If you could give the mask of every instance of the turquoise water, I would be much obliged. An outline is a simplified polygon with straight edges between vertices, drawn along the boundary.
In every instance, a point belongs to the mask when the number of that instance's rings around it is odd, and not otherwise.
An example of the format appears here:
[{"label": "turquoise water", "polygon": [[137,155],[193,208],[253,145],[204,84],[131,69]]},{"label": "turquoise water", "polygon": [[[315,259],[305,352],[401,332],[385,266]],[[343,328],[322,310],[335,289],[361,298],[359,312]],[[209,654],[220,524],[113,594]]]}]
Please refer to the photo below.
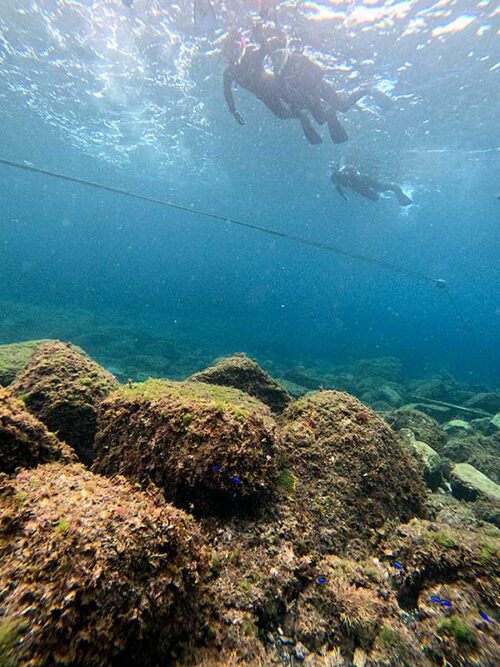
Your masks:
[{"label": "turquoise water", "polygon": [[[326,366],[369,356],[398,355],[413,374],[425,367],[446,367],[462,378],[491,382],[500,379],[500,264],[499,76],[500,72],[499,17],[495,2],[278,2],[277,21],[293,44],[321,64],[338,90],[350,92],[362,83],[376,84],[394,100],[390,108],[382,111],[368,99],[340,117],[350,140],[336,147],[323,127],[321,146],[307,144],[296,121],[280,121],[244,89],[234,93],[246,126],[239,126],[227,111],[222,92],[223,61],[219,41],[232,26],[249,29],[258,17],[258,2],[213,2],[217,23],[195,26],[192,1],[136,0],[130,8],[120,1],[19,0],[2,4],[0,16],[0,157],[125,189],[336,246],[446,282],[448,288],[293,241],[0,165],[1,236],[0,241],[0,343],[47,335],[73,339],[99,332],[111,319],[145,336],[139,346],[152,346],[155,338],[167,339],[190,359],[185,368],[240,349],[275,365],[312,361]],[[349,193],[347,203],[338,196],[329,180],[331,162],[355,164],[364,171],[399,182],[415,203],[402,209],[391,196],[374,203]],[[120,325],[110,338],[120,339]]]}]

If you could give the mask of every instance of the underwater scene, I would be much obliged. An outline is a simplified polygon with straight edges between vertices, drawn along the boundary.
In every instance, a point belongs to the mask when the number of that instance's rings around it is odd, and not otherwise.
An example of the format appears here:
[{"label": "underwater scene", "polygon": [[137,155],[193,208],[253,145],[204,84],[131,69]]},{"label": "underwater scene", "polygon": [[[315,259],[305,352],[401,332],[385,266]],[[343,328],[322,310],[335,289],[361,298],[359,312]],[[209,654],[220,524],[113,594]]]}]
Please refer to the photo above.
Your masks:
[{"label": "underwater scene", "polygon": [[500,8],[491,0],[0,0],[0,667],[497,667],[500,662]]}]

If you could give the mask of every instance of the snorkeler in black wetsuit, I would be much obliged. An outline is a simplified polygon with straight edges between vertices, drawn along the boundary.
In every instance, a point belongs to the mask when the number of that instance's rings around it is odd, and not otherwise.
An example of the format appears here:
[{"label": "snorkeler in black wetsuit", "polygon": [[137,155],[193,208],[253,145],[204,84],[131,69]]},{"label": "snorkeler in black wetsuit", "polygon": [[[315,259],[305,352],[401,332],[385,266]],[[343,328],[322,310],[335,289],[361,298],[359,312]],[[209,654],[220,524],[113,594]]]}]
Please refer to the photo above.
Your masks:
[{"label": "snorkeler in black wetsuit", "polygon": [[234,82],[254,94],[256,98],[263,102],[274,115],[281,119],[297,118],[301,123],[305,135],[308,141],[313,144],[321,143],[321,137],[317,134],[308,118],[300,109],[294,109],[281,98],[275,76],[271,72],[267,72],[264,67],[267,51],[265,47],[247,47],[245,40],[239,31],[233,31],[224,42],[223,50],[227,65],[223,75],[224,96],[229,110],[239,124],[244,125],[245,121],[237,110],[234,100],[232,88]]},{"label": "snorkeler in black wetsuit", "polygon": [[373,201],[378,201],[381,193],[389,191],[393,192],[401,206],[407,206],[413,203],[411,199],[404,193],[399,185],[392,183],[382,182],[358,171],[354,166],[344,166],[334,170],[331,176],[331,180],[340,196],[347,201],[343,188],[348,188]]},{"label": "snorkeler in black wetsuit", "polygon": [[362,87],[348,95],[342,95],[336,92],[334,88],[324,77],[324,71],[322,67],[303,54],[296,52],[289,52],[285,35],[280,35],[270,39],[266,47],[272,59],[274,72],[278,84],[280,97],[296,111],[309,111],[317,123],[321,125],[327,123],[332,141],[337,144],[343,143],[349,139],[337,116],[337,112],[345,112],[352,108],[360,99],[368,95],[372,95],[379,106],[387,106],[389,98],[379,91],[373,91],[367,86]]}]

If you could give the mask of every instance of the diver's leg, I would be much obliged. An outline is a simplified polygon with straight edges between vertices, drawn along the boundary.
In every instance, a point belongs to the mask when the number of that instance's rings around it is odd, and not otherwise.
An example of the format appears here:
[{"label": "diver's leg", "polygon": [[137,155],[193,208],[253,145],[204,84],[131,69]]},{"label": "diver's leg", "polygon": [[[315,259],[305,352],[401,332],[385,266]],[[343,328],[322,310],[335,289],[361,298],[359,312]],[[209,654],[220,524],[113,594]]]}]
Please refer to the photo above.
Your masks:
[{"label": "diver's leg", "polygon": [[332,84],[324,80],[321,83],[319,90],[319,95],[324,101],[326,105],[332,108],[336,111],[345,112],[352,108],[361,98],[369,94],[370,90],[367,86],[362,87],[350,94],[340,94],[336,92]]},{"label": "diver's leg", "polygon": [[362,190],[361,194],[372,201],[377,202],[380,198],[380,194],[376,191],[370,188],[362,188]]},{"label": "diver's leg", "polygon": [[328,111],[325,107],[324,103],[320,98],[316,98],[309,103],[308,108],[312,115],[314,119],[318,124],[322,125],[327,122],[328,118]]},{"label": "diver's leg", "polygon": [[305,136],[309,143],[314,145],[322,143],[322,138],[316,131],[313,127],[310,120],[304,112],[296,112],[296,116],[301,123],[303,132]]},{"label": "diver's leg", "polygon": [[348,140],[348,136],[345,130],[341,124],[335,112],[336,111],[330,111],[328,115],[328,126],[330,135],[333,143],[338,144],[344,143]]},{"label": "diver's leg", "polygon": [[296,115],[290,105],[286,104],[280,96],[276,86],[274,84],[270,86],[269,82],[261,82],[259,89],[255,90],[254,93],[258,99],[264,103],[265,105],[274,115],[283,120],[292,118]]}]

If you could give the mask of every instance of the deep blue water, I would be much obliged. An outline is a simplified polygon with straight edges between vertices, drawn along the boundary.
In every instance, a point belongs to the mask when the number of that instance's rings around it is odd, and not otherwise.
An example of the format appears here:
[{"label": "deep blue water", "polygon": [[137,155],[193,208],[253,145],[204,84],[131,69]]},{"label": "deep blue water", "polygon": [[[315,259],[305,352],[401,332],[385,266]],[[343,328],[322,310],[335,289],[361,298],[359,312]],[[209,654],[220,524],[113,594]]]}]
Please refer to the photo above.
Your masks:
[{"label": "deep blue water", "polygon": [[[263,360],[318,360],[326,364],[389,354],[401,357],[413,373],[425,366],[446,366],[464,378],[499,381],[500,301],[500,170],[499,21],[494,2],[418,2],[385,3],[281,2],[278,17],[298,48],[303,48],[326,67],[338,89],[353,90],[359,82],[379,83],[394,99],[391,109],[382,112],[368,102],[342,116],[350,142],[334,147],[323,127],[323,145],[308,146],[296,121],[278,121],[245,90],[234,93],[247,125],[240,127],[226,110],[222,93],[223,62],[216,41],[235,21],[247,27],[256,18],[255,3],[214,3],[221,29],[205,36],[192,25],[192,2],[137,1],[129,10],[118,0],[86,2],[55,0],[20,0],[2,8],[0,16],[0,158],[10,159],[127,189],[327,243],[448,282],[447,292],[426,282],[294,242],[154,205],[0,166],[0,301],[57,309],[83,309],[100,316],[125,315],[137,328],[149,326],[188,337],[192,345],[218,355],[243,349]],[[400,182],[412,194],[414,205],[404,210],[390,197],[374,203],[351,194],[347,203],[338,197],[329,181],[329,162],[347,162]]]}]

